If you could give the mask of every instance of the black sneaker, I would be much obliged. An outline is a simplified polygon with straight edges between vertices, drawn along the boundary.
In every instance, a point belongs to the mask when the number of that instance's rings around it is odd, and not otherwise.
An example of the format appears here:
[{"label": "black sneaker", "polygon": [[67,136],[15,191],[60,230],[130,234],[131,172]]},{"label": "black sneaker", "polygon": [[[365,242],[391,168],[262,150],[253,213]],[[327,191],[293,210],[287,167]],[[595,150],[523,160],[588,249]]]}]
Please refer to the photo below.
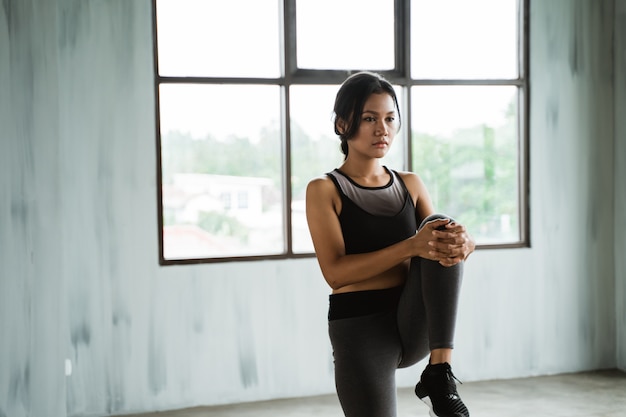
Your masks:
[{"label": "black sneaker", "polygon": [[452,372],[451,367],[447,362],[442,364],[428,365],[422,374],[420,380],[415,388],[415,392],[418,397],[430,407],[430,417],[469,417],[469,412],[458,394],[456,387],[455,379],[457,379]]}]

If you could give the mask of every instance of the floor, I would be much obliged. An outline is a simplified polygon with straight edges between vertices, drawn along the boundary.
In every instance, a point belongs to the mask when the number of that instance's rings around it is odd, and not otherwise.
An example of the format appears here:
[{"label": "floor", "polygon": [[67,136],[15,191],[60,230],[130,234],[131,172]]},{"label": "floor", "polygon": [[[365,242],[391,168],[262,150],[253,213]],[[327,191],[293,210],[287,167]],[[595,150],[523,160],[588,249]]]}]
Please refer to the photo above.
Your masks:
[{"label": "floor", "polygon": [[[626,417],[626,373],[614,370],[590,372],[497,381],[468,382],[458,387],[459,392],[470,411],[472,416],[485,417]],[[304,417],[343,417],[335,395],[322,396],[210,407],[204,407],[166,412],[134,415],[134,417]],[[416,399],[411,389],[398,389],[398,417],[428,417],[428,408]]]}]

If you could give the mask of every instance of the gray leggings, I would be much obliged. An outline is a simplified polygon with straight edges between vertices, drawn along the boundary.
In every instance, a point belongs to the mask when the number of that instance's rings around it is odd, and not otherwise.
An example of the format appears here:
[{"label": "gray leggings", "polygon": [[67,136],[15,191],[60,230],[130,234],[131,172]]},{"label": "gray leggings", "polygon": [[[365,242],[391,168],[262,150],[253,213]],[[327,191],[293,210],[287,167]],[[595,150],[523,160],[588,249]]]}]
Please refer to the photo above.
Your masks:
[{"label": "gray leggings", "polygon": [[[457,308],[462,279],[463,263],[450,267],[443,267],[437,262],[417,257],[411,260],[409,274],[396,308],[383,312],[329,321],[329,334],[333,350],[337,394],[346,417],[396,417],[396,396],[395,373],[396,369],[410,366],[425,358],[431,350],[439,348],[452,348],[454,336]],[[423,221],[420,228],[428,221],[447,216],[433,215]]]}]

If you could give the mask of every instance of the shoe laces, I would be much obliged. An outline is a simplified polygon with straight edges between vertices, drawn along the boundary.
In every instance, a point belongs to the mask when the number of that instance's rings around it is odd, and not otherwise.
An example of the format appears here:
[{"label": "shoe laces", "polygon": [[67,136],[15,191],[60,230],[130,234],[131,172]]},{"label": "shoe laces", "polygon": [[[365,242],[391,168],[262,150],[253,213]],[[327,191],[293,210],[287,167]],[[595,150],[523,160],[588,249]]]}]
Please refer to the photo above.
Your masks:
[{"label": "shoe laces", "polygon": [[446,368],[440,371],[439,375],[435,374],[431,374],[430,378],[431,384],[433,384],[433,388],[439,385],[439,389],[434,389],[445,396],[450,398],[457,397],[458,399],[458,394],[456,389],[456,385],[454,381],[458,381],[461,385],[464,383],[456,377],[449,366],[444,367]]},{"label": "shoe laces", "polygon": [[448,378],[448,379],[452,379],[455,380],[461,384],[463,384],[462,381],[457,378],[452,371],[451,368],[448,368],[446,373]]}]

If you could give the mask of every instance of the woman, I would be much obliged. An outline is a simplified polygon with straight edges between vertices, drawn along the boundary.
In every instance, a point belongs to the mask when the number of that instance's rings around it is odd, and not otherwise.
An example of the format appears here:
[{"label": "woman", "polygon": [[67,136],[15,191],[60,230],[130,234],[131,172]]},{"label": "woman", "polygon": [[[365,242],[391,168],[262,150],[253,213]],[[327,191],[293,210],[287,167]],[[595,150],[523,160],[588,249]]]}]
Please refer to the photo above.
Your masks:
[{"label": "woman", "polygon": [[377,74],[361,72],[348,77],[336,95],[334,127],[346,159],[339,168],[310,182],[307,188],[306,204],[307,220],[322,274],[331,288],[329,312],[329,334],[333,350],[337,393],[345,415],[349,417],[391,417],[396,415],[395,369],[413,365],[430,354],[429,363],[416,386],[416,395],[431,407],[431,415],[442,417],[470,416],[458,394],[450,365],[463,262],[474,250],[475,244],[462,225],[448,217],[436,214],[425,186],[416,173],[392,171],[378,162],[388,151],[400,127],[400,115],[396,94],[390,83]]}]

